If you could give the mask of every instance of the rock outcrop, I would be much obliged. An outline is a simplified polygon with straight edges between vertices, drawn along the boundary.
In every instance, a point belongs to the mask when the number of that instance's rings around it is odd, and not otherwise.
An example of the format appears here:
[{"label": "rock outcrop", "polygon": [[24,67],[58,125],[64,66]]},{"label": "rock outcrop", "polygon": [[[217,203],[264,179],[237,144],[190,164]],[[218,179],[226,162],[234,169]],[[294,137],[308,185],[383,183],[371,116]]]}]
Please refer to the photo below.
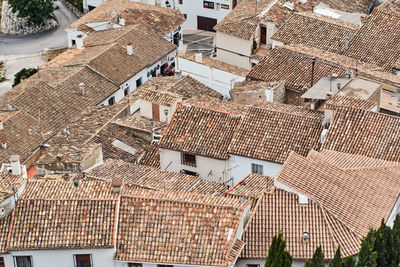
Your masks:
[{"label": "rock outcrop", "polygon": [[40,26],[32,24],[33,25],[29,25],[28,18],[24,18],[18,17],[18,11],[13,14],[11,6],[8,3],[8,1],[3,1],[2,9],[1,24],[1,31],[6,34],[27,34],[40,32],[50,30],[56,28],[59,24],[53,19],[48,19]]}]

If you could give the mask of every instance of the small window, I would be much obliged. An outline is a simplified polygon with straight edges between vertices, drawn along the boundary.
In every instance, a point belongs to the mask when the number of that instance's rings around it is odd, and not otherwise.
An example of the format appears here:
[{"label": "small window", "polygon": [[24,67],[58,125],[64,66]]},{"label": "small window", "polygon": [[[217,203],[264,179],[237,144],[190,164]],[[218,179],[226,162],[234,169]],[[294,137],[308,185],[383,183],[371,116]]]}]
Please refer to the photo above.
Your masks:
[{"label": "small window", "polygon": [[142,263],[128,263],[128,267],[142,267]]},{"label": "small window", "polygon": [[136,80],[136,87],[138,87],[142,85],[142,78],[140,78]]},{"label": "small window", "polygon": [[4,257],[3,259],[3,257],[0,257],[0,267],[5,267]]},{"label": "small window", "polygon": [[214,2],[207,1],[203,1],[203,7],[206,8],[210,9],[214,9]]},{"label": "small window", "polygon": [[129,87],[128,87],[124,89],[124,96],[127,96],[129,92]]},{"label": "small window", "polygon": [[182,5],[183,4],[183,0],[179,0],[179,4]]},{"label": "small window", "polygon": [[196,167],[196,156],[192,154],[184,153],[182,153],[182,158],[181,163],[184,165],[195,167]]},{"label": "small window", "polygon": [[263,174],[263,165],[256,164],[252,163],[252,173],[259,174]]},{"label": "small window", "polygon": [[114,96],[112,97],[109,99],[108,98],[108,103],[109,105],[113,105],[115,102],[115,97]]},{"label": "small window", "polygon": [[187,14],[183,14],[184,18],[187,19]]},{"label": "small window", "polygon": [[31,256],[15,256],[14,258],[15,266],[18,267],[33,267],[32,258]]},{"label": "small window", "polygon": [[182,169],[181,172],[182,173],[184,174],[198,177],[199,176],[198,173],[191,171]]},{"label": "small window", "polygon": [[157,265],[157,267],[173,267],[173,265]]},{"label": "small window", "polygon": [[75,267],[92,267],[91,254],[80,254],[78,255],[74,255],[75,263]]},{"label": "small window", "polygon": [[247,267],[260,267],[260,265],[258,264],[247,264]]}]

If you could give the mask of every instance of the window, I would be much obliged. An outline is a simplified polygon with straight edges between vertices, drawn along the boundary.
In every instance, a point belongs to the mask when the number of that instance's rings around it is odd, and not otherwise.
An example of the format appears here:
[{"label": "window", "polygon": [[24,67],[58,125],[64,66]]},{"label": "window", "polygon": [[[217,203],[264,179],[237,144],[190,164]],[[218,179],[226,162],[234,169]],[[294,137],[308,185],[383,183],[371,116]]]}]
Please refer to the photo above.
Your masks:
[{"label": "window", "polygon": [[214,9],[214,2],[207,1],[203,1],[203,7],[205,8]]},{"label": "window", "polygon": [[173,265],[157,265],[157,267],[173,267]]},{"label": "window", "polygon": [[195,172],[187,170],[182,169],[181,172],[182,173],[184,174],[198,177],[199,175]]},{"label": "window", "polygon": [[0,257],[0,267],[5,267],[4,257],[3,259],[3,257]]},{"label": "window", "polygon": [[80,254],[78,255],[74,255],[75,263],[75,267],[92,267],[91,258],[91,254]]},{"label": "window", "polygon": [[124,89],[124,96],[127,96],[129,92],[129,87],[128,87]]},{"label": "window", "polygon": [[187,19],[187,14],[183,14],[184,18]]},{"label": "window", "polygon": [[247,267],[260,267],[260,265],[258,264],[247,264]]},{"label": "window", "polygon": [[261,165],[252,163],[251,168],[252,166],[252,173],[259,174],[263,174],[263,166]]},{"label": "window", "polygon": [[182,5],[183,4],[183,0],[179,0],[179,4]]},{"label": "window", "polygon": [[182,153],[182,156],[181,163],[188,166],[196,167],[196,156],[192,154]]},{"label": "window", "polygon": [[140,263],[128,263],[128,267],[142,267],[142,264]]},{"label": "window", "polygon": [[142,78],[138,78],[140,79],[136,80],[136,87],[138,87],[142,85]]},{"label": "window", "polygon": [[112,97],[109,99],[108,98],[108,103],[109,105],[113,105],[115,102],[115,97],[114,96]]},{"label": "window", "polygon": [[229,9],[229,5],[223,4],[221,4],[221,8],[224,9]]},{"label": "window", "polygon": [[18,267],[33,267],[32,258],[31,256],[15,256],[14,258],[15,266]]}]

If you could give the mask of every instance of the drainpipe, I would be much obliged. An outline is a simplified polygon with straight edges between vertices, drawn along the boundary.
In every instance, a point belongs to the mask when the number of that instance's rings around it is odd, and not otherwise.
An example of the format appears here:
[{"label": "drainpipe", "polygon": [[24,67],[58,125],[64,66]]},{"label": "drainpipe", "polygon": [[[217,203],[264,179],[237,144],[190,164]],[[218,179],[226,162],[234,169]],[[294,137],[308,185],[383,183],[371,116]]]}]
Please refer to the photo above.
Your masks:
[{"label": "drainpipe", "polygon": [[311,81],[311,85],[310,89],[313,85],[314,83],[314,74],[316,59],[316,57],[312,57],[312,72]]}]

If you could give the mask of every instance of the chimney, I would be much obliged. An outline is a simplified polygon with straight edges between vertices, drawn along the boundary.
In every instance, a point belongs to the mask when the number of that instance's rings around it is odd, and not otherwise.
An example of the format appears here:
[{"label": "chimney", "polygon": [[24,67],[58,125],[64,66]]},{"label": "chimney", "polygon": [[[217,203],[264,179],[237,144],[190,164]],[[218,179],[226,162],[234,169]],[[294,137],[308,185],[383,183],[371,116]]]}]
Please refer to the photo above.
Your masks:
[{"label": "chimney", "polygon": [[129,42],[127,45],[127,53],[130,57],[133,53],[133,43]]},{"label": "chimney", "polygon": [[155,84],[155,90],[158,90],[159,86],[158,84]]},{"label": "chimney", "polygon": [[345,37],[345,49],[347,50],[349,46],[349,43],[350,37],[351,36],[347,35]]},{"label": "chimney", "polygon": [[84,49],[83,38],[83,36],[82,35],[78,35],[76,39],[76,41],[77,49],[81,50]]},{"label": "chimney", "polygon": [[180,79],[182,76],[182,71],[180,70],[176,70],[174,74],[174,75],[176,79]]},{"label": "chimney", "polygon": [[0,130],[3,130],[4,128],[3,122],[1,118],[0,119]]},{"label": "chimney", "polygon": [[361,18],[361,23],[364,24],[368,23],[367,22],[368,15],[366,14],[362,14],[360,20]]},{"label": "chimney", "polygon": [[199,52],[198,51],[195,55],[195,61],[198,63],[202,63],[202,54]]},{"label": "chimney", "polygon": [[22,174],[21,169],[20,159],[18,155],[12,155],[10,158],[11,166],[12,170],[12,174],[15,176],[20,176]]},{"label": "chimney", "polygon": [[125,26],[125,19],[121,17],[119,19],[119,23],[121,26]]},{"label": "chimney", "polygon": [[6,141],[3,141],[2,143],[2,147],[3,149],[7,149],[7,145]]},{"label": "chimney", "polygon": [[80,94],[83,96],[85,96],[85,84],[84,83],[80,83],[79,86]]},{"label": "chimney", "polygon": [[271,85],[269,85],[267,86],[266,95],[266,100],[270,102],[273,102],[273,95],[274,93]]},{"label": "chimney", "polygon": [[122,183],[120,179],[115,178],[113,179],[112,180],[112,191],[114,194],[118,194],[122,191],[121,190]]}]

